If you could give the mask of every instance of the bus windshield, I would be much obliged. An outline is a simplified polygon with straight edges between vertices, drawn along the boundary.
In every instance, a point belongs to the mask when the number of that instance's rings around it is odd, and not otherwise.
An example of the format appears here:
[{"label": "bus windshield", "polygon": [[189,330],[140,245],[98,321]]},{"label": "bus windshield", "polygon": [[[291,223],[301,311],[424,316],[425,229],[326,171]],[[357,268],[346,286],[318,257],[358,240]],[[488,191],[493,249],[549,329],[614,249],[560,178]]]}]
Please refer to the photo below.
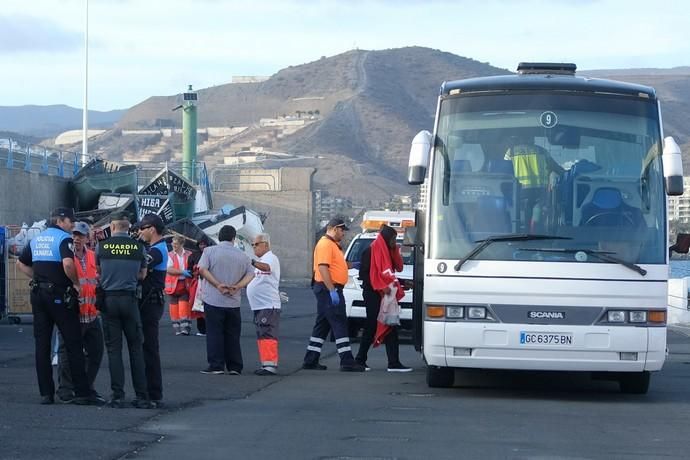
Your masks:
[{"label": "bus windshield", "polygon": [[479,260],[584,261],[603,264],[607,258],[586,257],[595,250],[633,264],[663,264],[666,252],[665,199],[661,161],[660,128],[656,103],[648,99],[610,95],[584,95],[580,93],[544,93],[449,96],[442,101],[436,135],[430,184],[430,258],[461,259],[475,248],[478,241],[503,235],[553,235],[552,239],[504,239],[489,246],[472,258]]}]

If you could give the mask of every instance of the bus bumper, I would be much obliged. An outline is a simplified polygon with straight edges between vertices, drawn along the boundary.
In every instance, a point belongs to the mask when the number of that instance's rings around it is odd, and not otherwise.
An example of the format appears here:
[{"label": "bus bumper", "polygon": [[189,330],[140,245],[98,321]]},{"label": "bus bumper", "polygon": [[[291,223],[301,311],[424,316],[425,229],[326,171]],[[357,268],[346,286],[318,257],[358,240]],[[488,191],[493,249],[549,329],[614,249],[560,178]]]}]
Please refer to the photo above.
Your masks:
[{"label": "bus bumper", "polygon": [[[579,371],[626,372],[657,371],[661,369],[666,355],[666,327],[660,327],[535,325],[520,325],[496,323],[442,322],[424,321],[424,356],[428,365],[464,368]],[[527,344],[522,339],[524,332],[534,336],[555,335],[572,338],[565,345]]]}]

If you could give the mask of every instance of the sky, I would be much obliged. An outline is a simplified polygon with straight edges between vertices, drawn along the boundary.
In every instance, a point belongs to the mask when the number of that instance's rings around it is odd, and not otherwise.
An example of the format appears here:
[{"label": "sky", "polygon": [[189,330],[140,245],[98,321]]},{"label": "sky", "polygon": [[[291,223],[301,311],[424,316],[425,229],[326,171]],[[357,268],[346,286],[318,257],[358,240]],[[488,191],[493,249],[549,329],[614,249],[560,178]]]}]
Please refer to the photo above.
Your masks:
[{"label": "sky", "polygon": [[[355,49],[377,50],[410,46],[423,46],[449,52],[513,71],[520,61],[576,62],[578,69],[649,67],[664,68],[690,65],[690,6],[683,0],[253,0],[88,0],[88,92],[89,109],[104,110],[128,108],[151,96],[179,94],[191,83],[198,89],[230,82],[234,75],[271,75],[288,66],[302,64]],[[87,0],[2,0],[0,15],[0,106],[65,104],[79,108],[83,107],[85,6]]]}]

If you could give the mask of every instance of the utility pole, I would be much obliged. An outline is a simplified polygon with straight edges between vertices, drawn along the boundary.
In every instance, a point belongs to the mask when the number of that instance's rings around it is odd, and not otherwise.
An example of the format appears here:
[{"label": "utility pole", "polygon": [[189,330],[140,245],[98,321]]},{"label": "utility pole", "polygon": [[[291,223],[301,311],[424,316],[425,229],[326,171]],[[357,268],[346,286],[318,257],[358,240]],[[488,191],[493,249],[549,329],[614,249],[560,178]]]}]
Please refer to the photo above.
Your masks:
[{"label": "utility pole", "polygon": [[84,45],[84,84],[83,107],[83,121],[82,144],[82,153],[81,164],[82,166],[87,163],[88,153],[88,22],[89,14],[88,10],[89,0],[85,0],[85,22]]},{"label": "utility pole", "polygon": [[183,93],[183,162],[183,176],[187,178],[191,183],[195,183],[195,168],[197,156],[197,93],[192,90],[192,85],[188,85],[188,92]]}]

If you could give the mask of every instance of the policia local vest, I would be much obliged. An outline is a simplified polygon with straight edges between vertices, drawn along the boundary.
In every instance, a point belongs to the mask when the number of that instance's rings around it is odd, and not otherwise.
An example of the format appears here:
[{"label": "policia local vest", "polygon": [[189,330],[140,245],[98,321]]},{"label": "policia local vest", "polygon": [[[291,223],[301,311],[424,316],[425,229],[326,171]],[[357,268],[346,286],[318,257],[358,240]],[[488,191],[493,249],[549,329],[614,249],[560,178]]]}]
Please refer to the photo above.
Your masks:
[{"label": "policia local vest", "polygon": [[[69,240],[69,257],[73,258],[71,235],[60,228],[55,226],[51,226],[31,240],[27,249],[25,249],[29,254],[22,254],[21,261],[27,265],[32,267],[34,271],[34,280],[40,282],[46,282],[53,283],[58,287],[65,288],[72,286],[72,282],[65,274],[62,263],[63,258],[68,255],[61,252],[61,247],[66,240]],[[27,260],[26,255],[30,255]]]},{"label": "policia local vest", "polygon": [[[149,248],[149,263],[147,276],[142,283],[143,293],[144,298],[148,297],[150,292],[162,292],[164,288],[167,271],[168,251],[167,246],[164,240],[161,240]],[[159,261],[151,255],[154,251],[159,252],[161,257]]]},{"label": "policia local vest", "polygon": [[100,287],[106,291],[135,291],[138,283],[138,274],[141,269],[146,256],[145,250],[143,244],[127,236],[114,236],[99,243],[98,250],[98,257],[101,268],[101,274]]}]

